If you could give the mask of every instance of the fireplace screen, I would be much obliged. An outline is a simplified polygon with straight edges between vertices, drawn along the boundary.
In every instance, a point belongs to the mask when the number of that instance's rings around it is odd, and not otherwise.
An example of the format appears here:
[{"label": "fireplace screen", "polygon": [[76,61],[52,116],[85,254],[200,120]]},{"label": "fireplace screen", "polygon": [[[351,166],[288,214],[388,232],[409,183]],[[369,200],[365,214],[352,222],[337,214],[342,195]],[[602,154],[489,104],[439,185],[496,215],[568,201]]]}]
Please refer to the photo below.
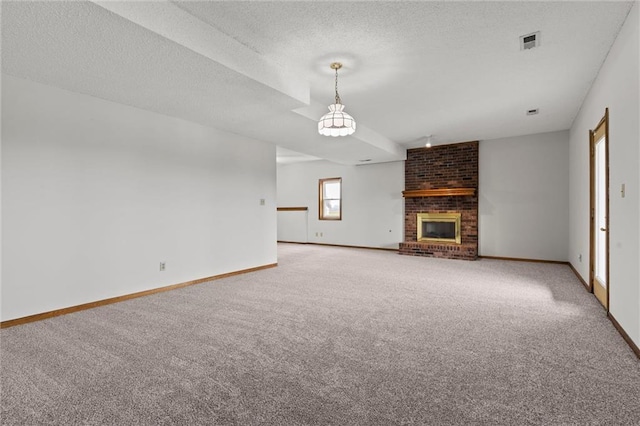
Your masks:
[{"label": "fireplace screen", "polygon": [[420,241],[447,242],[460,244],[461,240],[460,233],[461,213],[419,213],[417,216],[417,240]]}]

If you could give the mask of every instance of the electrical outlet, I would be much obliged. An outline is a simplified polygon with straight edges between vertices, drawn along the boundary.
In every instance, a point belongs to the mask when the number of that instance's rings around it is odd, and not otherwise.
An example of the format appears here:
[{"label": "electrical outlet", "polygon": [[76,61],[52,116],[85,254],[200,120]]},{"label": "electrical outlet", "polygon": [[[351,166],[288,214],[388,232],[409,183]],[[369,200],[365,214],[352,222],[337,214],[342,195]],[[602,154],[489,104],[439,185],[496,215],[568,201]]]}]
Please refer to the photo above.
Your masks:
[{"label": "electrical outlet", "polygon": [[320,237],[323,237],[323,232],[320,232]]},{"label": "electrical outlet", "polygon": [[166,266],[166,262],[160,262],[159,270],[161,271],[165,271]]}]

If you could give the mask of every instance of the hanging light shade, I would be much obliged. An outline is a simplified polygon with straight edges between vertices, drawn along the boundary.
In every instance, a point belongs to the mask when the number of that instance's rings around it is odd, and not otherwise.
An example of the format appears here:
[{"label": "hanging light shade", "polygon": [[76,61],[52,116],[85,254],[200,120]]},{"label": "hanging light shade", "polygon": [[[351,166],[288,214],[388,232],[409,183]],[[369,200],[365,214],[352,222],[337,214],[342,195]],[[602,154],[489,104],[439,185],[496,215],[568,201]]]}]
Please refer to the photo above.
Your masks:
[{"label": "hanging light shade", "polygon": [[335,69],[335,104],[329,105],[329,113],[328,113],[321,117],[318,123],[318,130],[321,135],[337,137],[338,136],[345,136],[353,134],[356,129],[356,123],[354,119],[344,111],[344,106],[341,102],[338,92],[338,70],[342,67],[341,63],[335,62],[330,65],[331,69]]}]

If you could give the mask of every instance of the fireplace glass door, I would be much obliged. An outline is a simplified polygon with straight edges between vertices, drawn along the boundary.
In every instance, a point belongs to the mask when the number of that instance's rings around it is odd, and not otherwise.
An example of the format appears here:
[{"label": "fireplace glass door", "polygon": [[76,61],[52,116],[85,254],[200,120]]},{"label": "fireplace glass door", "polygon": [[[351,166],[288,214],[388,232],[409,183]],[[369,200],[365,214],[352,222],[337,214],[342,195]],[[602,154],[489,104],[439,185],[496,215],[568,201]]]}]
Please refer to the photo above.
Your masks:
[{"label": "fireplace glass door", "polygon": [[453,212],[451,213],[417,213],[417,241],[443,242],[461,244],[460,230],[461,220],[461,214]]},{"label": "fireplace glass door", "polygon": [[455,222],[446,222],[426,221],[422,221],[422,236],[427,238],[444,239],[455,239]]}]

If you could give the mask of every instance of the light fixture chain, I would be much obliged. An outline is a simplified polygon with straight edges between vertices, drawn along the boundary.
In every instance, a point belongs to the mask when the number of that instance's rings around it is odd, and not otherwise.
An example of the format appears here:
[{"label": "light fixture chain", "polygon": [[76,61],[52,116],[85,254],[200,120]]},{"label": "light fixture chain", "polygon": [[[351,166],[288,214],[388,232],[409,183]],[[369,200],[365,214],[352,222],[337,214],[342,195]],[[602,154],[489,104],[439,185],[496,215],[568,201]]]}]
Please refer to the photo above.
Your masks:
[{"label": "light fixture chain", "polygon": [[340,97],[338,93],[338,68],[336,68],[335,71],[335,94],[336,92],[335,100],[336,104],[341,104],[341,100]]}]

